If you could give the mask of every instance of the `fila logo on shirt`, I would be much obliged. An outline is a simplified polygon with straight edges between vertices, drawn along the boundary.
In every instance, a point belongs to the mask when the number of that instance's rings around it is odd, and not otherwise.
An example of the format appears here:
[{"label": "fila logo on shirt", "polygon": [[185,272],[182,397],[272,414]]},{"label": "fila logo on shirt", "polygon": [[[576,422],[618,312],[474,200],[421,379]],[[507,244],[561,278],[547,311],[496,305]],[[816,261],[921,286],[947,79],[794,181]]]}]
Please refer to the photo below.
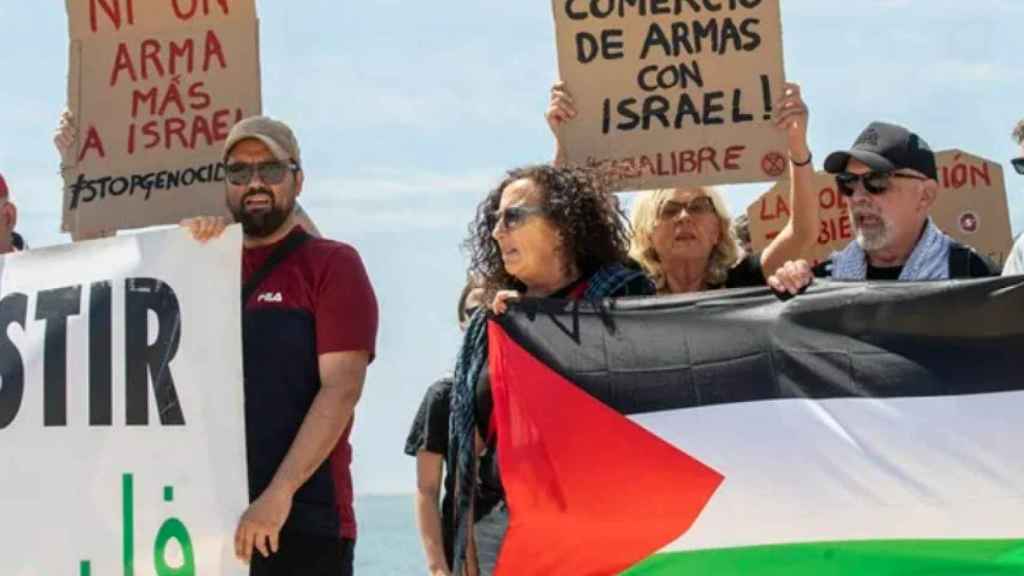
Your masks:
[{"label": "fila logo on shirt", "polygon": [[259,295],[256,302],[265,303],[283,303],[283,297],[281,292],[266,292]]}]

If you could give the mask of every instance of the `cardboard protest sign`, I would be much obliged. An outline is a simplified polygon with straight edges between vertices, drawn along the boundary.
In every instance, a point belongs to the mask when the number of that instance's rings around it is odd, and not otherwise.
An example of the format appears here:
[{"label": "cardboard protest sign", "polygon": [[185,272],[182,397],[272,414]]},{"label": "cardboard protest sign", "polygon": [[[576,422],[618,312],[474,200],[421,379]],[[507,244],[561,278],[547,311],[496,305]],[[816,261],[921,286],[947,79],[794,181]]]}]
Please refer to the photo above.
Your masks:
[{"label": "cardboard protest sign", "polygon": [[[990,258],[1002,267],[1012,245],[1012,238],[1003,170],[997,163],[956,149],[936,153],[939,176],[939,195],[930,213],[937,226],[947,234]],[[845,247],[854,237],[847,201],[836,189],[834,177],[826,172],[816,173],[814,185],[819,202],[820,233],[813,248],[803,256],[814,263],[827,259],[832,253]],[[790,216],[788,203],[789,181],[784,179],[747,208],[753,250],[763,250],[786,224]]]},{"label": "cardboard protest sign", "polygon": [[219,574],[243,576],[248,570],[234,558],[233,538],[238,519],[248,504],[246,468],[240,307],[223,304],[239,301],[242,233],[237,225],[206,245],[198,244],[181,228],[6,255],[0,274],[0,439],[5,461],[0,488],[0,574],[23,576],[133,574]]},{"label": "cardboard protest sign", "polygon": [[70,70],[68,102],[78,127],[73,166],[66,170],[62,228],[82,238],[102,231],[174,223],[185,217],[201,215],[226,215],[221,149],[232,126],[240,119],[261,112],[258,27],[253,0],[92,0],[68,3],[71,26]]},{"label": "cardboard protest sign", "polygon": [[66,0],[66,9],[69,16],[69,34],[71,38],[84,38],[99,34],[119,32],[129,29],[154,31],[202,21],[208,25],[234,19],[252,20],[256,18],[255,0]]},{"label": "cardboard protest sign", "polygon": [[[823,172],[815,173],[813,185],[819,203],[818,216],[820,223],[820,231],[813,248],[801,255],[814,265],[828,258],[832,252],[842,249],[854,236],[846,198],[836,191],[834,176]],[[751,244],[753,251],[761,251],[779,234],[788,222],[791,214],[788,200],[790,187],[790,180],[786,179],[780,181],[747,208],[750,230]]]},{"label": "cardboard protest sign", "polygon": [[940,188],[939,197],[931,212],[938,226],[946,233],[992,259],[997,265],[1002,266],[1009,254],[1013,240],[1003,168],[1000,164],[959,150],[950,150],[937,154]]},{"label": "cardboard protest sign", "polygon": [[560,77],[573,97],[578,114],[559,134],[571,163],[602,166],[613,175],[613,186],[619,190],[671,187],[683,183],[694,185],[767,181],[778,179],[787,169],[786,144],[772,120],[773,104],[785,89],[779,0],[737,0],[701,3],[694,0],[552,0],[558,49]]}]

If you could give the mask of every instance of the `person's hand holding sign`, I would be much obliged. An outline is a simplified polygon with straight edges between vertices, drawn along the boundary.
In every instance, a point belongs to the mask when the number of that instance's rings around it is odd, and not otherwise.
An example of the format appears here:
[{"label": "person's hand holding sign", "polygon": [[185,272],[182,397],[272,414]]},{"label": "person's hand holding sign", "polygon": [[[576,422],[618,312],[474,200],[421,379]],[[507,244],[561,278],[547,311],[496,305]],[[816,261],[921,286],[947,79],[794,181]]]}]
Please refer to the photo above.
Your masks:
[{"label": "person's hand holding sign", "polygon": [[69,109],[65,108],[62,112],[59,121],[58,126],[54,133],[54,143],[61,157],[61,167],[62,171],[74,165],[75,161],[73,153],[73,148],[77,135],[77,131],[72,113]]},{"label": "person's hand holding sign", "polygon": [[801,293],[813,282],[814,278],[812,269],[807,261],[803,259],[795,261],[788,261],[767,279],[769,285],[780,298],[784,300]]},{"label": "person's hand holding sign", "polygon": [[[60,169],[62,173],[71,170],[77,162],[74,147],[78,134],[74,114],[66,107],[60,115],[57,128],[54,132],[53,139],[54,144],[61,158]],[[116,230],[101,230],[88,234],[73,234],[73,240],[78,241],[116,236]]]},{"label": "person's hand holding sign", "polygon": [[564,82],[559,81],[554,84],[551,89],[549,103],[545,116],[550,129],[555,137],[556,143],[555,157],[552,163],[556,166],[565,165],[567,157],[566,152],[561,141],[560,134],[561,127],[568,121],[575,117],[577,113],[575,107],[574,102]]},{"label": "person's hand holding sign", "polygon": [[787,142],[791,160],[798,166],[802,165],[809,160],[811,155],[807,141],[807,137],[809,118],[809,110],[802,97],[800,85],[793,83],[786,83],[782,97],[775,103],[776,117],[776,125],[786,132]]},{"label": "person's hand holding sign", "polygon": [[195,217],[182,220],[179,225],[188,229],[191,233],[193,238],[201,243],[205,243],[220,236],[231,222],[225,217]]},{"label": "person's hand holding sign", "polygon": [[514,290],[500,290],[495,295],[490,308],[495,315],[501,315],[507,312],[508,308],[510,302],[514,302],[520,300],[522,295],[518,292]]},{"label": "person's hand holding sign", "polygon": [[[809,110],[803,99],[800,85],[786,82],[782,95],[774,104],[776,128],[785,132],[790,163],[790,189],[788,203],[790,210],[790,218],[783,229],[761,253],[762,270],[768,271],[785,268],[788,262],[798,260],[809,246],[814,244],[818,235],[818,200],[816,190],[813,186],[814,176],[813,158],[807,142]],[[779,290],[769,278],[769,284]],[[784,282],[780,286],[792,286]],[[796,270],[790,266],[790,272]],[[785,293],[794,293],[791,289]]]}]

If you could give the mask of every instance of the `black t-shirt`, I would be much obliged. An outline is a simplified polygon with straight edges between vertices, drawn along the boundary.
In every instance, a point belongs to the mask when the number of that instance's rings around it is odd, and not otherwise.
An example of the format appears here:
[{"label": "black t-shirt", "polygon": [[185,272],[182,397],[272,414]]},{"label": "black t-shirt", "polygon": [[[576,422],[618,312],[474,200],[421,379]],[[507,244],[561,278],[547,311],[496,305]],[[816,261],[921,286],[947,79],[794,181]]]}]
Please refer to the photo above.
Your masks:
[{"label": "black t-shirt", "polygon": [[444,456],[448,451],[448,438],[451,388],[453,384],[452,379],[446,377],[434,383],[427,389],[408,434],[405,446],[405,453],[410,456],[415,456],[421,450]]},{"label": "black t-shirt", "polygon": [[[425,393],[406,439],[404,451],[407,455],[415,457],[421,450],[442,456],[446,459],[448,453],[450,402],[453,381],[449,376],[432,384]],[[443,545],[448,565],[452,566],[454,532],[454,503],[451,495],[454,493],[454,478],[452,474],[444,473],[444,490],[440,507]],[[502,498],[500,493],[489,487],[496,484],[490,479],[489,471],[493,469],[492,454],[488,451],[481,459],[481,478],[474,507],[474,516],[476,521],[488,513]]]},{"label": "black t-shirt", "polygon": [[878,267],[868,264],[866,276],[866,280],[899,280],[903,270],[903,266],[889,267]]},{"label": "black t-shirt", "polygon": [[748,254],[729,270],[724,284],[714,288],[735,288],[756,287],[765,286],[767,282],[763,271],[761,259],[761,253]]},{"label": "black t-shirt", "polygon": [[[436,382],[429,387],[424,395],[407,437],[404,450],[407,455],[415,457],[421,450],[445,457],[448,451],[448,437],[451,389],[453,384],[452,379],[446,377]],[[444,551],[449,567],[453,563],[454,520],[452,495],[454,490],[453,475],[445,473],[444,478],[444,489],[441,504],[441,528]]]}]

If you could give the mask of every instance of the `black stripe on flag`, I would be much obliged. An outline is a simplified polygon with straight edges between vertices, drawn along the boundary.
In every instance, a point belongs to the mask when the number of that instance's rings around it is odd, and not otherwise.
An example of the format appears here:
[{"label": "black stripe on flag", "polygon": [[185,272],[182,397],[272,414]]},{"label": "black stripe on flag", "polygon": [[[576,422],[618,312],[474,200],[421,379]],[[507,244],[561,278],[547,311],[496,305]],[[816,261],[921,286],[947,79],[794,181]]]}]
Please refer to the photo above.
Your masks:
[{"label": "black stripe on flag", "polygon": [[534,356],[605,404],[625,414],[778,399],[878,398],[962,395],[1024,390],[1021,357],[1024,353],[1024,277],[952,282],[894,283],[818,283],[807,293],[783,304],[765,289],[716,292],[702,295],[610,301],[607,305],[549,300],[525,300],[498,320],[509,335]]}]

